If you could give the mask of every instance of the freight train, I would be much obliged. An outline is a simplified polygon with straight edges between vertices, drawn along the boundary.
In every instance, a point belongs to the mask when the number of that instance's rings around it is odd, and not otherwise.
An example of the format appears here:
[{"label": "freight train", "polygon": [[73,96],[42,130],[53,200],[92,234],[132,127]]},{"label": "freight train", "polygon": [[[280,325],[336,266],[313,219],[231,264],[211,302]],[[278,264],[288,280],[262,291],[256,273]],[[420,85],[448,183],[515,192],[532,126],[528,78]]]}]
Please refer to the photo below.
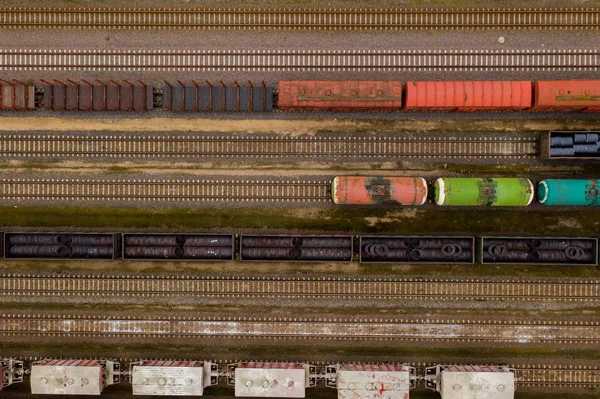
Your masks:
[{"label": "freight train", "polygon": [[[438,178],[433,185],[433,200],[439,206],[528,206],[533,202],[535,193],[533,181],[525,178]],[[332,179],[331,192],[333,203],[343,205],[379,205],[386,204],[418,206],[424,204],[428,197],[428,187],[425,178],[366,176],[339,176]],[[600,180],[590,179],[544,179],[537,185],[538,201],[545,206],[600,206]]]},{"label": "freight train", "polygon": [[483,264],[494,263],[578,265],[596,265],[598,261],[598,240],[593,238],[496,237],[399,236],[281,235],[242,235],[238,237],[231,234],[159,233],[52,233],[6,232],[0,241],[5,259],[42,259],[71,260],[84,259],[109,260],[119,258],[126,260],[216,261],[271,262],[351,262],[356,259],[361,263],[416,264],[473,264],[476,259]]},{"label": "freight train", "polygon": [[[486,397],[498,399],[513,399],[517,383],[514,370],[505,365],[491,366],[467,365],[436,365],[425,369],[425,375],[416,375],[416,369],[406,364],[381,363],[375,364],[335,364],[319,367],[306,363],[276,362],[240,362],[227,365],[225,370],[219,370],[219,365],[206,361],[161,361],[143,360],[130,363],[127,370],[122,369],[120,363],[114,360],[78,359],[44,359],[31,363],[30,368],[30,384],[32,394],[59,395],[100,395],[104,389],[128,377],[134,395],[187,396],[203,396],[205,388],[218,385],[221,379],[234,388],[234,397],[305,398],[307,388],[320,385],[338,390],[338,399],[354,398],[409,399],[410,391],[422,382],[425,388],[440,393],[442,399],[460,399],[473,396],[476,392],[484,392]],[[9,377],[0,386],[0,390],[15,383],[23,382],[23,377],[26,373],[23,361],[10,358],[0,358],[1,374]]]},{"label": "freight train", "polygon": [[240,112],[268,112],[278,109],[284,111],[333,111],[338,112],[361,111],[435,111],[458,112],[489,111],[576,112],[600,112],[600,80],[512,81],[409,81],[405,84],[400,81],[314,81],[308,80],[280,81],[277,88],[263,83],[225,84],[222,80],[216,84],[208,82],[174,83],[166,82],[158,87],[141,81],[91,80],[41,80],[36,84],[21,81],[0,79],[0,110],[24,110],[40,108],[51,110],[118,110],[145,111],[161,108],[168,111],[181,112],[217,112],[221,111]]}]

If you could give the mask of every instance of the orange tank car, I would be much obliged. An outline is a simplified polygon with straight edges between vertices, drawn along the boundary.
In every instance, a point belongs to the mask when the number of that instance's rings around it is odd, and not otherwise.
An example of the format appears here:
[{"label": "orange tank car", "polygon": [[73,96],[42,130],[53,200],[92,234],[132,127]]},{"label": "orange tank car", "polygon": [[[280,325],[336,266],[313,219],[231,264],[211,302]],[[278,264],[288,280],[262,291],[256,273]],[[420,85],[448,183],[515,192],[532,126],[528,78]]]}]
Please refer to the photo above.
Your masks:
[{"label": "orange tank car", "polygon": [[280,81],[278,92],[278,106],[280,110],[288,111],[297,110],[330,111],[346,112],[355,111],[395,111],[400,109],[402,104],[402,83],[398,81]]},{"label": "orange tank car", "polygon": [[458,111],[462,112],[485,111],[516,111],[530,108],[532,104],[532,86],[530,81],[409,81],[406,85],[406,102],[404,109],[410,111]]},{"label": "orange tank car", "polygon": [[335,204],[362,205],[373,205],[389,203],[393,203],[401,205],[422,205],[426,201],[428,189],[425,179],[421,178],[399,177],[359,176],[338,176],[333,179],[332,184],[332,199]]},{"label": "orange tank car", "polygon": [[539,112],[550,111],[556,112],[565,111],[592,112],[600,112],[600,80],[562,80],[560,81],[537,81],[535,84],[535,100],[533,106],[530,110]]}]

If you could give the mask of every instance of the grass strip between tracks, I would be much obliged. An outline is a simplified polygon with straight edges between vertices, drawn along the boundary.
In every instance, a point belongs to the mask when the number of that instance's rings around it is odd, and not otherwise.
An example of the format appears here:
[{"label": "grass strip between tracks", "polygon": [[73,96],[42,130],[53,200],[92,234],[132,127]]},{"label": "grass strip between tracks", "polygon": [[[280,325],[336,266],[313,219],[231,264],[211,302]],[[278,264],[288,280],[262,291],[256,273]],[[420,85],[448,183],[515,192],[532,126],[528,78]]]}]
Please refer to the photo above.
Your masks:
[{"label": "grass strip between tracks", "polygon": [[382,208],[294,209],[269,209],[269,213],[262,209],[201,209],[167,209],[96,207],[79,207],[57,208],[51,207],[5,206],[0,208],[0,218],[2,226],[49,228],[61,230],[85,229],[89,228],[109,230],[122,229],[152,229],[164,231],[168,229],[226,229],[230,231],[237,229],[280,229],[305,234],[315,232],[324,232],[346,234],[387,234],[406,235],[417,234],[497,235],[586,236],[595,236],[600,226],[600,215],[596,212],[587,210],[581,211],[562,210],[554,212],[523,209],[516,210],[474,209],[456,210],[434,209],[419,210],[415,208],[398,209]]}]

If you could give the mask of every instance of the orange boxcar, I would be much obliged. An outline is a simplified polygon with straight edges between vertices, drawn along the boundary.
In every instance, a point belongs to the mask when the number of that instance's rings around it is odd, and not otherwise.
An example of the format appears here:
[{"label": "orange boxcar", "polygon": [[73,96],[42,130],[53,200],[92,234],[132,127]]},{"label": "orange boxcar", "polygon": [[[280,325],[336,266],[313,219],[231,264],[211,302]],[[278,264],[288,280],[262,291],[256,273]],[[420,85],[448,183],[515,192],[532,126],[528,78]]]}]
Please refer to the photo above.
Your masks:
[{"label": "orange boxcar", "polygon": [[600,80],[566,80],[562,81],[537,81],[535,84],[535,101],[531,110],[540,112],[549,111],[567,111],[600,112]]},{"label": "orange boxcar", "polygon": [[530,81],[425,81],[419,82],[409,81],[406,85],[406,103],[403,109],[411,111],[460,111],[464,112],[483,111],[517,111],[530,108],[532,104],[532,85]]},{"label": "orange boxcar", "polygon": [[278,93],[278,108],[285,111],[296,110],[339,111],[343,112],[356,111],[391,111],[400,110],[402,103],[402,83],[398,81],[280,81]]},{"label": "orange boxcar", "polygon": [[426,201],[427,195],[427,182],[422,178],[398,177],[358,176],[347,176],[342,177],[335,177],[332,182],[332,196],[333,202],[337,204],[360,205],[374,205],[388,203],[394,203],[402,205],[422,205]]}]

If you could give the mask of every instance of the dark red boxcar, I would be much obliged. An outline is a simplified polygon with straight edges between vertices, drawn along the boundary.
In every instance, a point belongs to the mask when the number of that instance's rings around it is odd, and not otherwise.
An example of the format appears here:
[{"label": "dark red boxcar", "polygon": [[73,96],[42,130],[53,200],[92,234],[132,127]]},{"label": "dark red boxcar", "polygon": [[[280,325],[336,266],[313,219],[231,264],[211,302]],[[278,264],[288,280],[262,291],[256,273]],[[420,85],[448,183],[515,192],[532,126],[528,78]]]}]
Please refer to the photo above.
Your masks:
[{"label": "dark red boxcar", "polygon": [[516,111],[530,108],[532,104],[532,86],[530,81],[426,81],[418,82],[408,81],[406,87],[406,103],[404,109],[411,111],[460,111],[464,112],[483,111]]},{"label": "dark red boxcar", "polygon": [[334,111],[346,112],[351,111],[393,111],[401,109],[402,99],[402,83],[398,81],[280,81],[278,103],[280,110],[301,110]]},{"label": "dark red boxcar", "polygon": [[535,84],[535,101],[531,110],[540,112],[547,111],[567,111],[600,112],[600,80],[563,80],[559,81],[537,81]]}]

